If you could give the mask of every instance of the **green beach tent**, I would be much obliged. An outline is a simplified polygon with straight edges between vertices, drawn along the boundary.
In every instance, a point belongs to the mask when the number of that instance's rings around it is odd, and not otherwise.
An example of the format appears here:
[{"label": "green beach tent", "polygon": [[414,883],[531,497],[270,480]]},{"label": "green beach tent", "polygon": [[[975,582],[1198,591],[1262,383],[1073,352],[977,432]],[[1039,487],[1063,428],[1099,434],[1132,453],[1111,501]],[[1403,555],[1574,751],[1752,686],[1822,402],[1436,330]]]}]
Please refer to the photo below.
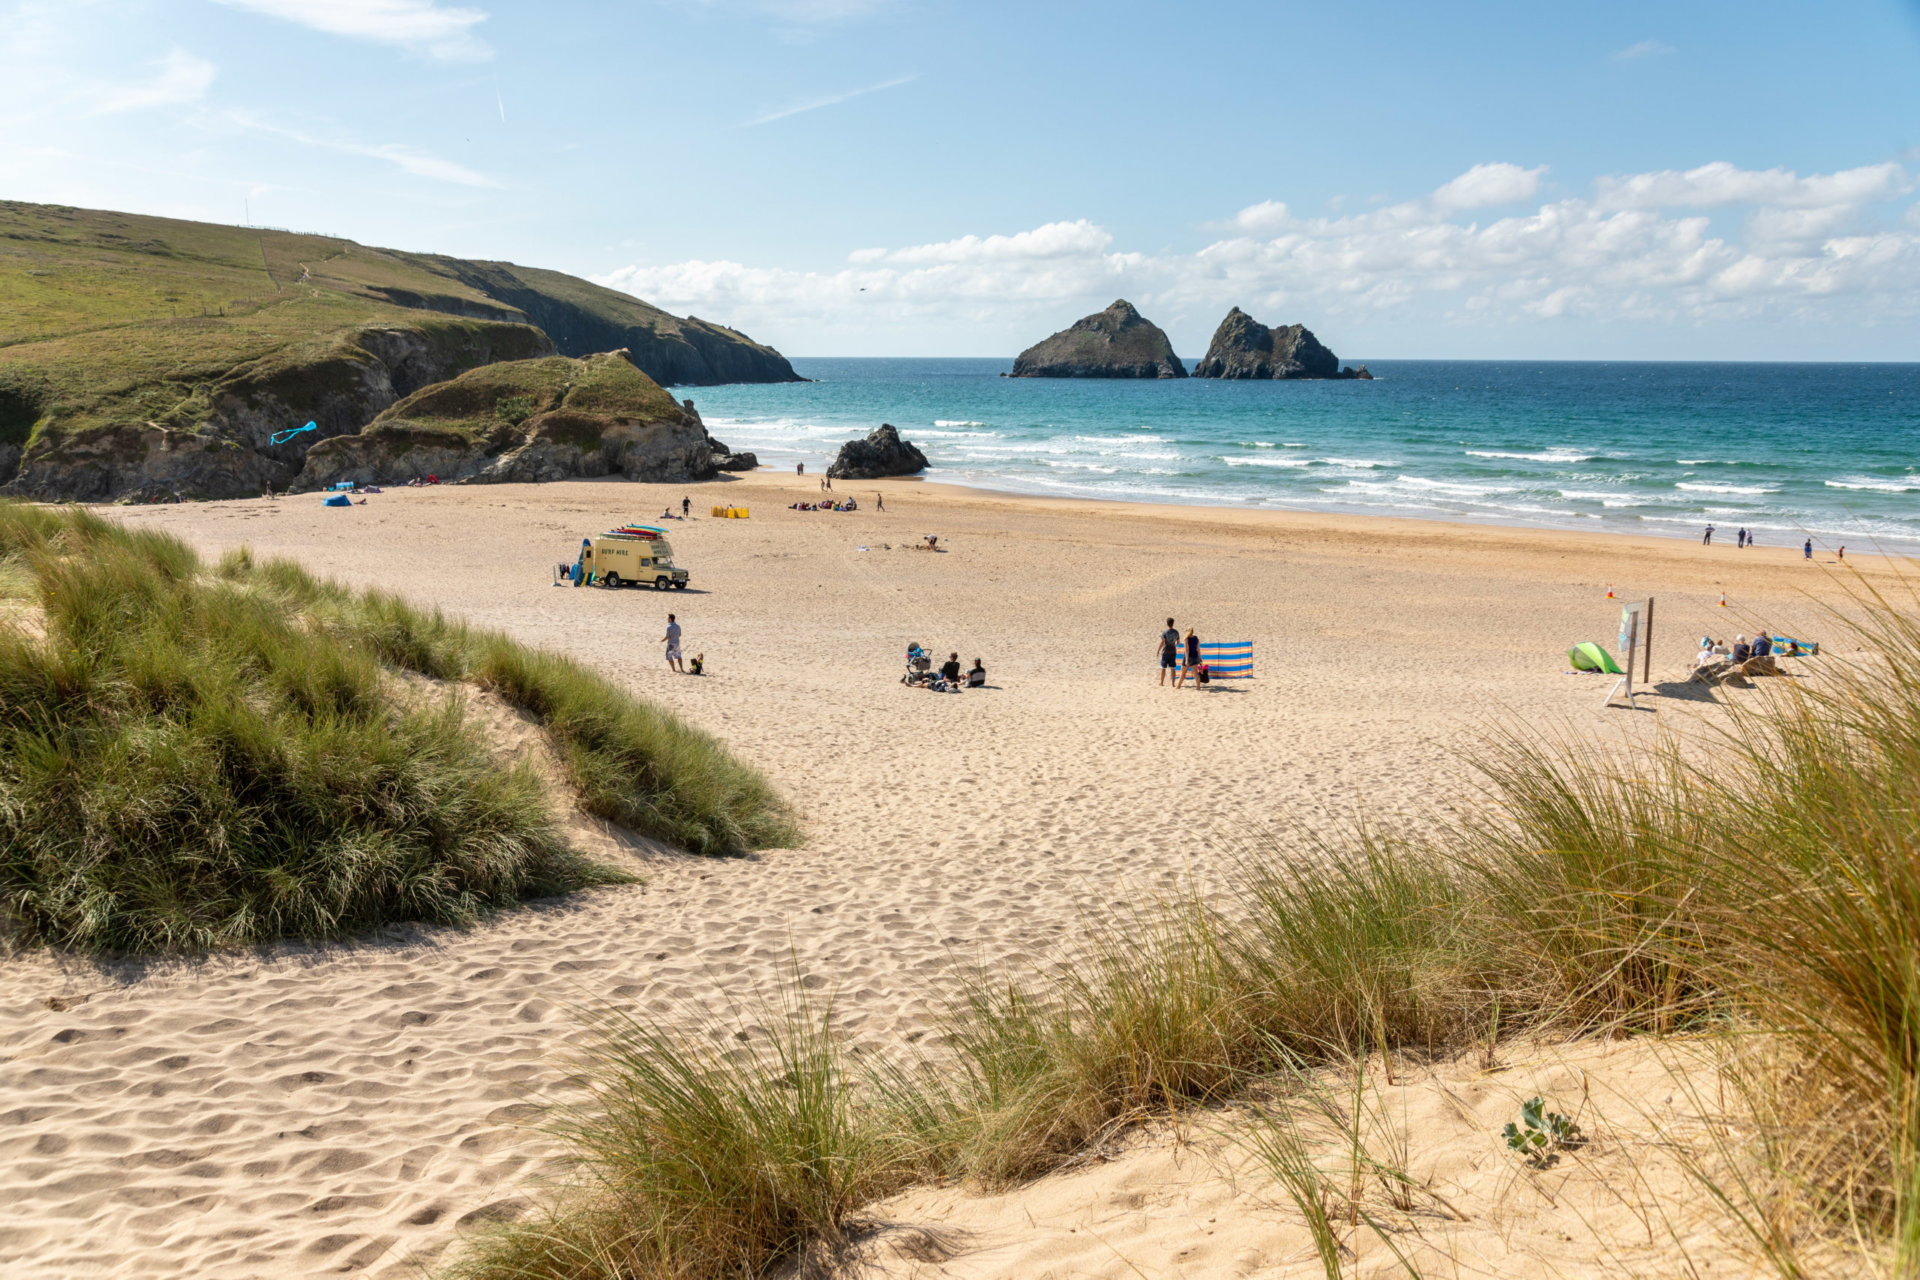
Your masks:
[{"label": "green beach tent", "polygon": [[1611,655],[1595,642],[1582,642],[1572,647],[1568,652],[1568,661],[1578,671],[1596,671],[1613,674],[1624,674]]}]

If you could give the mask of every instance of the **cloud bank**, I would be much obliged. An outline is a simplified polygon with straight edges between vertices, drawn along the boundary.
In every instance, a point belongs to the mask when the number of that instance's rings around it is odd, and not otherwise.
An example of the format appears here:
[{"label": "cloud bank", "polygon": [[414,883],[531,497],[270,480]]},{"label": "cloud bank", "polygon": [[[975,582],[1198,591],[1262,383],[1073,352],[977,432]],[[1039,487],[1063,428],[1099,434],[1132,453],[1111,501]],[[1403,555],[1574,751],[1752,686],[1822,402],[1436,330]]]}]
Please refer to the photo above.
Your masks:
[{"label": "cloud bank", "polygon": [[691,311],[819,352],[807,333],[854,334],[967,325],[1035,338],[1124,294],[1153,316],[1207,325],[1236,303],[1269,322],[1512,325],[1572,318],[1660,324],[1760,320],[1859,325],[1909,319],[1920,313],[1920,206],[1903,207],[1917,186],[1913,174],[1894,162],[1802,177],[1785,169],[1747,170],[1719,161],[1698,167],[1602,177],[1585,194],[1539,201],[1547,170],[1506,163],[1478,164],[1422,197],[1350,216],[1301,217],[1280,200],[1251,205],[1213,224],[1219,237],[1190,252],[1128,252],[1092,220],[1059,221],[1019,232],[853,252],[839,269],[810,271],[721,260],[625,266],[596,279],[677,311]]}]

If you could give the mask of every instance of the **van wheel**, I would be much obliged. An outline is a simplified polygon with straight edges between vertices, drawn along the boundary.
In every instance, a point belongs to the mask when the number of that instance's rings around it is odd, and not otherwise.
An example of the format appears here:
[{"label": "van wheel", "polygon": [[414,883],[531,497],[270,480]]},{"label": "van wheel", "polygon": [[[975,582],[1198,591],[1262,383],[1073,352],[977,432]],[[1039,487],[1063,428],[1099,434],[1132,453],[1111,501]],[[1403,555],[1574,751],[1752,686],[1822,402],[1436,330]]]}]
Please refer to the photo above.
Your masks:
[{"label": "van wheel", "polygon": [[656,578],[654,584],[656,590],[666,590],[670,584],[668,578]]},{"label": "van wheel", "polygon": [[619,588],[622,584],[622,580],[617,572],[609,572],[604,575],[602,580],[603,585],[609,588]]},{"label": "van wheel", "polygon": [[675,589],[684,589],[688,586],[686,581],[677,581],[672,584]]}]

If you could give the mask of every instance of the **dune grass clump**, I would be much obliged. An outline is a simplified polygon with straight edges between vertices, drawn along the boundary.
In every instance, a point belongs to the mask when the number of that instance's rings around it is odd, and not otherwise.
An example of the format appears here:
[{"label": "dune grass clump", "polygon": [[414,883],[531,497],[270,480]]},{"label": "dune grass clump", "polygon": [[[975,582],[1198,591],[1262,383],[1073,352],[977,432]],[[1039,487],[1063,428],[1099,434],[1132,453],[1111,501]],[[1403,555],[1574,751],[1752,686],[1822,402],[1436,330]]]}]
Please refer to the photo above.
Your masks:
[{"label": "dune grass clump", "polygon": [[[1667,741],[1628,757],[1518,732],[1490,743],[1481,760],[1492,804],[1457,824],[1336,844],[1260,839],[1242,850],[1233,883],[1211,902],[1191,896],[1094,924],[1085,946],[1046,972],[976,982],[950,1013],[937,1050],[916,1070],[835,1074],[842,1123],[811,1128],[807,1158],[719,1139],[697,1177],[661,1175],[658,1134],[747,1131],[798,1103],[790,1050],[733,1059],[676,1036],[628,1037],[629,1054],[592,1071],[599,1097],[620,1096],[625,1107],[566,1130],[597,1193],[566,1199],[535,1227],[480,1241],[463,1263],[463,1280],[580,1276],[690,1280],[754,1274],[842,1236],[863,1201],[913,1180],[962,1179],[993,1189],[1061,1167],[1141,1118],[1299,1082],[1317,1064],[1344,1071],[1482,1049],[1519,1030],[1570,1035],[1731,1031],[1744,1050],[1733,1082],[1755,1117],[1736,1158],[1766,1162],[1765,1177],[1715,1185],[1704,1156],[1687,1164],[1755,1239],[1756,1255],[1778,1275],[1806,1275],[1797,1234],[1850,1241],[1899,1276],[1920,1271],[1920,622],[1876,599],[1856,633],[1863,656],[1730,717],[1710,741]],[[745,1252],[607,1250],[619,1232],[750,1242]],[[1316,1178],[1282,1160],[1275,1171],[1304,1207],[1326,1213]],[[790,1178],[799,1169],[867,1170],[825,1195]],[[844,1067],[846,1048],[823,1031],[808,1051]],[[645,1194],[625,1200],[605,1190],[636,1169]],[[700,1079],[701,1088],[632,1084]]]},{"label": "dune grass clump", "polygon": [[92,517],[0,506],[0,555],[29,566],[42,608],[43,638],[17,628],[0,635],[0,899],[18,938],[85,950],[132,952],[190,950],[283,937],[337,937],[394,919],[465,923],[490,908],[591,883],[604,877],[566,845],[530,769],[500,769],[451,702],[407,712],[391,707],[375,660],[293,624],[272,602],[222,583],[201,581],[192,554],[176,540],[119,530]]},{"label": "dune grass clump", "polygon": [[557,1126],[581,1159],[586,1176],[572,1196],[527,1219],[501,1227],[451,1269],[462,1280],[516,1276],[603,1280],[619,1277],[741,1277],[763,1275],[771,1264],[798,1259],[825,1264],[857,1234],[857,1208],[912,1183],[918,1168],[908,1129],[889,1118],[890,1078],[862,1070],[829,1026],[829,1007],[796,1001],[749,1022],[700,1018],[695,1031],[617,1015],[601,1017],[585,1063],[590,1095]]},{"label": "dune grass clump", "polygon": [[[578,855],[565,840],[544,781],[530,763],[504,768],[467,719],[459,687],[423,699],[399,693],[394,671],[484,682],[479,669],[531,670],[509,696],[546,723],[589,808],[700,852],[727,853],[793,834],[783,807],[765,780],[710,739],[571,664],[554,667],[499,636],[478,633],[382,593],[360,593],[315,579],[294,565],[233,553],[211,574],[177,538],[117,526],[86,513],[0,503],[0,922],[16,940],[101,952],[189,951],[289,937],[337,938],[400,919],[460,925],[516,901],[628,878]],[[591,700],[611,725],[644,724],[646,732],[586,734],[578,705]]]}]

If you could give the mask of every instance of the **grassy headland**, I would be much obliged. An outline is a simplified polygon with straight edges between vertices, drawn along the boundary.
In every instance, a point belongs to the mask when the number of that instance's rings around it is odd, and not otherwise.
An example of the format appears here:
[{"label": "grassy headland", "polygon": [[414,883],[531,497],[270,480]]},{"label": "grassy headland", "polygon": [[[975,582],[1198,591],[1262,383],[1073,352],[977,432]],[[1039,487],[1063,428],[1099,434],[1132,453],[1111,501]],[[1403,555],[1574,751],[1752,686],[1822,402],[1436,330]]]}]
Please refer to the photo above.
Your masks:
[{"label": "grassy headland", "polygon": [[[396,398],[471,368],[501,360],[628,349],[638,367],[662,384],[794,379],[785,358],[739,334],[698,320],[676,318],[626,294],[552,272],[371,248],[338,238],[0,201],[0,484],[21,476],[34,497],[113,498],[152,482],[212,496],[257,492],[263,479],[289,480],[306,448],[328,436],[355,432]],[[182,467],[180,453],[239,450],[246,454]],[[310,420],[321,428],[275,445],[269,437]]]},{"label": "grassy headland", "polygon": [[[699,853],[724,854],[795,838],[781,803],[764,779],[705,735],[577,665],[412,608],[396,598],[322,583],[286,561],[257,563],[243,551],[209,571],[182,542],[71,512],[0,503],[0,920],[16,939],[94,951],[137,952],[193,950],[286,937],[339,938],[396,919],[458,924],[517,901],[623,878],[569,848],[544,783],[527,764],[504,769],[467,717],[456,681],[495,690],[544,726],[585,809]],[[450,682],[446,697],[423,707],[395,689],[400,670]]]},{"label": "grassy headland", "polygon": [[[862,1204],[914,1183],[964,1179],[990,1189],[1050,1172],[1131,1122],[1241,1095],[1287,1096],[1312,1066],[1488,1053],[1502,1036],[1713,1035],[1764,1046],[1735,1083],[1763,1115],[1730,1141],[1759,1172],[1726,1184],[1696,1163],[1706,1195],[1721,1196],[1767,1270],[1786,1278],[1826,1273],[1808,1259],[1833,1244],[1853,1274],[1911,1275],[1920,1264],[1920,772],[1920,621],[1881,602],[1868,602],[1863,661],[1782,690],[1759,710],[1735,710],[1703,771],[1697,745],[1667,742],[1630,758],[1519,732],[1491,743],[1482,760],[1491,803],[1468,818],[1391,837],[1361,833],[1337,841],[1255,842],[1224,900],[1174,899],[1095,926],[1087,944],[1051,971],[985,980],[952,1010],[926,1071],[877,1068],[834,1035],[829,1008],[796,1003],[755,1019],[762,1054],[723,1053],[713,1032],[609,1016],[587,1071],[592,1098],[565,1126],[586,1176],[540,1216],[484,1236],[452,1272],[467,1279],[760,1275],[784,1260],[831,1254],[853,1231]],[[1323,1205],[1317,1174],[1299,1148],[1269,1134],[1264,1148],[1281,1180],[1308,1179],[1297,1200]],[[1327,1274],[1342,1274],[1337,1240],[1327,1237]]]}]

